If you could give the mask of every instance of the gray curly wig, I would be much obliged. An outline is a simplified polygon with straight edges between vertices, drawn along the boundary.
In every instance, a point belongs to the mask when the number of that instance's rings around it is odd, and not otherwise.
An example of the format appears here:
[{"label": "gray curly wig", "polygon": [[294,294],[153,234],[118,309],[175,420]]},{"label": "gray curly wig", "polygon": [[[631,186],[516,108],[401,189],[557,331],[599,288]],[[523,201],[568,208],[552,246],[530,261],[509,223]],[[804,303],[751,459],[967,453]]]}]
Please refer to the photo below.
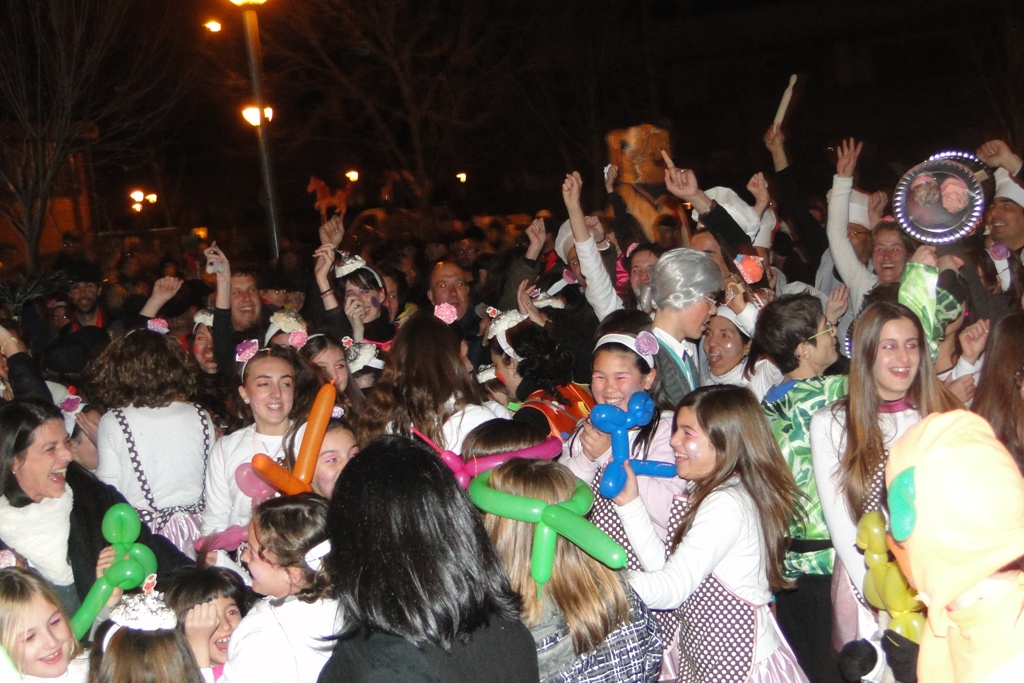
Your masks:
[{"label": "gray curly wig", "polygon": [[703,296],[720,292],[724,286],[723,278],[717,265],[705,253],[687,248],[676,248],[663,254],[651,272],[649,290],[643,302],[644,310],[650,313],[657,309],[667,307],[680,310],[692,305],[700,300]]}]

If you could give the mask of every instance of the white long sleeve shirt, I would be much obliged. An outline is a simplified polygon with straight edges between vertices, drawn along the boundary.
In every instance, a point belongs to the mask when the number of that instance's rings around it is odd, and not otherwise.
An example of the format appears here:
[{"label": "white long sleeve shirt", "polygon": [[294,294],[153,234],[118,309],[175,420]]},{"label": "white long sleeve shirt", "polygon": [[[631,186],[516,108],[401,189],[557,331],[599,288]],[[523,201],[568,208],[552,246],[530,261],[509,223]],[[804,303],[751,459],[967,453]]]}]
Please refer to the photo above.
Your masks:
[{"label": "white long sleeve shirt", "polygon": [[[857,526],[859,518],[855,519],[847,503],[841,485],[840,462],[846,447],[846,424],[841,412],[834,415],[833,406],[829,405],[818,411],[812,418],[809,430],[813,471],[826,523],[837,557],[842,563],[858,591],[862,591],[867,570],[863,554],[856,545]],[[913,409],[895,413],[884,413],[879,415],[885,449],[889,447],[912,426],[920,420],[919,413]]]},{"label": "white long sleeve shirt", "polygon": [[[234,525],[247,525],[252,515],[253,499],[239,488],[235,478],[236,468],[245,463],[250,463],[255,454],[262,453],[279,462],[284,459],[283,437],[257,434],[255,424],[243,429],[223,437],[216,442],[208,464],[205,484],[206,506],[204,511],[202,532],[204,536],[223,530]],[[296,435],[296,444],[300,444],[304,431],[304,425]]]},{"label": "white long sleeve shirt", "polygon": [[[766,606],[771,600],[766,561],[757,509],[750,495],[738,479],[734,478],[713,491],[699,506],[690,528],[673,554],[665,561],[663,545],[640,499],[616,509],[631,544],[645,572],[629,572],[629,583],[649,607],[656,609],[675,609],[691,596],[705,578],[712,574],[735,595],[754,605]],[[757,610],[757,638],[754,661],[758,662],[775,652],[781,643],[768,608]]]},{"label": "white long sleeve shirt", "polygon": [[586,242],[574,242],[579,260],[581,273],[586,279],[585,297],[593,309],[598,320],[602,320],[610,313],[623,308],[622,302],[615,290],[614,284],[605,268],[594,238],[590,237]]},{"label": "white long sleeve shirt", "polygon": [[[877,283],[877,275],[860,262],[847,235],[849,220],[849,198],[852,191],[853,178],[847,178],[836,175],[833,180],[833,185],[828,207],[828,215],[826,228],[830,251],[836,269],[850,291],[849,308],[855,315],[860,310],[864,297]],[[873,226],[866,226],[869,230]]]},{"label": "white long sleeve shirt", "polygon": [[266,597],[257,603],[240,623],[231,637],[227,660],[218,683],[250,683],[256,681],[272,681],[276,683],[315,683],[333,651],[335,641],[326,639],[338,632],[341,626],[337,600],[323,600],[313,603],[305,603],[290,595],[282,601]]}]

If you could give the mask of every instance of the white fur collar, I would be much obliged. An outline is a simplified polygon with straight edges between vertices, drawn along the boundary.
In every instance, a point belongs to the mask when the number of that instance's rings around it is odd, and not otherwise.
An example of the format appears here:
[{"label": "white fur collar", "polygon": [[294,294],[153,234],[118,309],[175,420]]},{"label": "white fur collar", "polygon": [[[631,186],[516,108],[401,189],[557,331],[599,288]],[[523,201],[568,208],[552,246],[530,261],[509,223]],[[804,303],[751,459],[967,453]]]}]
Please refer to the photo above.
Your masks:
[{"label": "white fur collar", "polygon": [[38,503],[32,503],[20,508],[11,506],[6,497],[0,495],[0,539],[11,548],[22,556],[48,580],[57,585],[68,585],[74,582],[74,575],[68,560],[68,543],[70,531],[70,518],[73,502],[73,495],[70,487],[66,487],[64,495],[59,498],[47,498]]}]

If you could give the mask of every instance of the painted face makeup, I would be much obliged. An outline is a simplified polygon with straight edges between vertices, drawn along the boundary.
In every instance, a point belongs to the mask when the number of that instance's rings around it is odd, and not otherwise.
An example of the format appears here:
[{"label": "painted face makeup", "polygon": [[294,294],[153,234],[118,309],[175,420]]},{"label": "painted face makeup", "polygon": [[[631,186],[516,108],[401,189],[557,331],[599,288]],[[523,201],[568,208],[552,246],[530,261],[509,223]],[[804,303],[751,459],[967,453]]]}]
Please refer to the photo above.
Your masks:
[{"label": "painted face makeup", "polygon": [[919,369],[921,360],[921,341],[916,327],[913,322],[905,318],[899,318],[885,323],[882,328],[872,371],[876,392],[879,399],[885,401],[894,401],[903,398],[913,384]]},{"label": "painted face makeup", "polygon": [[712,475],[717,464],[717,452],[700,426],[693,408],[688,406],[679,409],[676,416],[675,431],[670,441],[676,456],[677,475],[681,478],[693,481],[700,481]]}]

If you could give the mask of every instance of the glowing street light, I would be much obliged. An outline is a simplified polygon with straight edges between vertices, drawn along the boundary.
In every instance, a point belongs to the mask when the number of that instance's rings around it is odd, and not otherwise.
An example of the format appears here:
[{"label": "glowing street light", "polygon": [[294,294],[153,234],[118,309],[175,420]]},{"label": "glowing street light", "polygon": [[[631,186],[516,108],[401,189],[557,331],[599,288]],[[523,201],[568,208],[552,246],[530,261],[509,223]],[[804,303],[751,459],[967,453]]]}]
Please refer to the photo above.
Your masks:
[{"label": "glowing street light", "polygon": [[[259,107],[251,106],[243,109],[242,114],[247,122],[254,126],[260,126],[262,121],[262,120],[259,114]],[[273,112],[272,108],[266,106],[263,110],[263,119],[266,119],[268,122],[272,120]]]},{"label": "glowing street light", "polygon": [[461,172],[456,174],[456,178],[458,179],[460,183],[466,183],[467,181],[467,175],[465,172]]},{"label": "glowing street light", "polygon": [[222,25],[218,21],[214,20],[210,20],[203,25],[209,31],[214,33],[218,32],[222,29]]},{"label": "glowing street light", "polygon": [[150,204],[155,204],[158,198],[156,193],[147,193],[140,189],[134,189],[129,193],[129,197],[132,201],[131,208],[135,213],[142,213],[144,206],[144,201]]},{"label": "glowing street light", "polygon": [[351,182],[357,182],[359,178],[359,173],[355,170],[351,170],[345,173],[345,177]]}]

